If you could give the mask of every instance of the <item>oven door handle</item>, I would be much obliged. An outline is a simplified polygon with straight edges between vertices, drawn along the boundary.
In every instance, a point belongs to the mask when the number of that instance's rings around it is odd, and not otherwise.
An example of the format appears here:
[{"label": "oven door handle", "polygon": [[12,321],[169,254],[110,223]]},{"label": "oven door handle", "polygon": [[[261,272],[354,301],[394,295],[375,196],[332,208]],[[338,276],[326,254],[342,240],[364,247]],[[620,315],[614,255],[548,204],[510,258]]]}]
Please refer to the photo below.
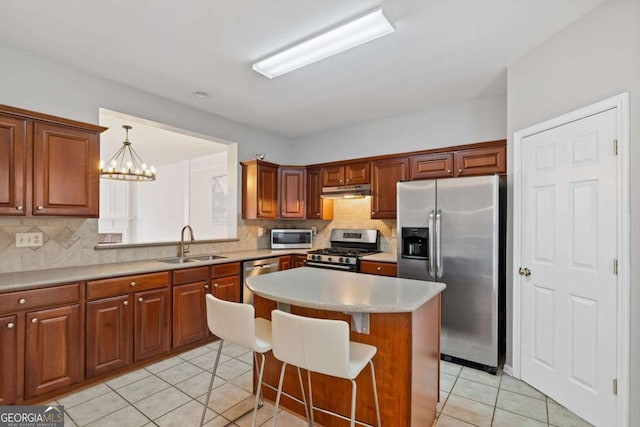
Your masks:
[{"label": "oven door handle", "polygon": [[354,267],[331,264],[327,264],[308,261],[307,262],[307,266],[319,267],[324,268],[335,269],[340,270],[344,270],[348,271],[353,269],[352,268]]}]

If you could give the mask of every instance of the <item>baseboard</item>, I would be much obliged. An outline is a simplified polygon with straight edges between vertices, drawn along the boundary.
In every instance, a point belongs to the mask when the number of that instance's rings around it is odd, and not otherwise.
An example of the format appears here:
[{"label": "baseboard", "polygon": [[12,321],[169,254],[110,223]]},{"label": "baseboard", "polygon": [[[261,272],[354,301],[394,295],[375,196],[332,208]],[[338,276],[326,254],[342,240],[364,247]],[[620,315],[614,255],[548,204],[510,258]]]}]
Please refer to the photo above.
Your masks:
[{"label": "baseboard", "polygon": [[503,373],[507,374],[511,376],[513,376],[513,369],[510,365],[504,364],[503,369]]}]

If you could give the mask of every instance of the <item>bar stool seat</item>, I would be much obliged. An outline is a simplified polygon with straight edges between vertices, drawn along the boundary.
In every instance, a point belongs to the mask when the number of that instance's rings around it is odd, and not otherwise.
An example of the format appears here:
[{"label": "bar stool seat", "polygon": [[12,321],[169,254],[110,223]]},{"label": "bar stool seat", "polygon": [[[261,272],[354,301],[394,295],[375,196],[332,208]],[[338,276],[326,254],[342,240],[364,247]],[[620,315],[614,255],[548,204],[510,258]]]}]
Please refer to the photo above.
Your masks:
[{"label": "bar stool seat", "polygon": [[272,338],[271,321],[261,318],[255,318],[254,305],[223,301],[207,293],[206,300],[207,323],[210,331],[219,338],[219,345],[201,419],[200,425],[203,425],[206,412],[223,345],[225,341],[245,348],[253,352],[256,365],[258,367],[257,353],[262,356],[258,377],[258,382],[251,426],[255,426],[258,406],[261,399],[262,380],[265,360],[265,353],[272,349]]},{"label": "bar stool seat", "polygon": [[375,346],[349,341],[349,326],[347,322],[336,320],[311,318],[295,315],[274,309],[272,313],[272,349],[274,357],[283,362],[276,399],[273,427],[276,426],[279,402],[282,392],[282,388],[285,369],[288,364],[307,370],[309,399],[309,405],[308,418],[310,425],[314,425],[313,414],[314,409],[345,419],[347,417],[314,406],[313,402],[310,371],[331,376],[350,380],[352,384],[351,416],[349,420],[351,427],[355,425],[355,407],[357,390],[355,379],[369,363],[371,370],[377,420],[377,426],[381,425],[380,415],[374,366],[372,360],[377,351]]}]

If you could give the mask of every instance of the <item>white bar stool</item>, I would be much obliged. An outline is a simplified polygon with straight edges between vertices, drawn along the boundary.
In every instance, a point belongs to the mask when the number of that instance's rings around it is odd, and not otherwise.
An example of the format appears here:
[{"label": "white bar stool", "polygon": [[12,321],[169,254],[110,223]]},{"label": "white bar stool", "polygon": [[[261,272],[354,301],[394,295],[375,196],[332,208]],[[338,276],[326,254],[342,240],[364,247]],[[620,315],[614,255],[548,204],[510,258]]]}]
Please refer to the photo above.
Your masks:
[{"label": "white bar stool", "polygon": [[377,351],[376,347],[370,345],[349,341],[349,326],[347,322],[336,320],[309,318],[295,315],[274,309],[272,313],[272,340],[274,357],[283,362],[276,400],[273,426],[276,426],[278,407],[282,391],[283,379],[286,365],[290,364],[307,370],[308,376],[310,418],[308,414],[309,424],[314,425],[313,414],[314,409],[345,419],[342,415],[319,408],[313,406],[310,371],[350,380],[352,384],[352,394],[350,426],[355,426],[356,378],[368,363],[370,365],[373,382],[373,387],[378,427],[381,423],[374,367],[372,359]]},{"label": "white bar stool", "polygon": [[209,330],[220,339],[218,350],[200,423],[201,427],[203,424],[222,348],[225,341],[244,347],[254,352],[254,359],[257,367],[258,363],[256,354],[261,354],[262,358],[258,375],[258,382],[251,426],[255,426],[258,406],[260,401],[265,359],[265,353],[272,349],[271,322],[262,318],[255,318],[255,310],[253,305],[231,302],[218,299],[207,293],[206,300],[207,321]]}]

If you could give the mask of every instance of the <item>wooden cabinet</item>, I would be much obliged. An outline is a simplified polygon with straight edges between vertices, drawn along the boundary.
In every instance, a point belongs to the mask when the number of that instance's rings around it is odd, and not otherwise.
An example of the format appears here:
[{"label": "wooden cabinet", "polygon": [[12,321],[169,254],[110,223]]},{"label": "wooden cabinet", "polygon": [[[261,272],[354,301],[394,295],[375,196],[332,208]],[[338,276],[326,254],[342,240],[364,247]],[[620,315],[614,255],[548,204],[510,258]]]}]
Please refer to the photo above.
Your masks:
[{"label": "wooden cabinet", "polygon": [[482,175],[506,172],[506,145],[499,145],[491,147],[469,149],[455,152],[455,170],[456,176],[463,176]]},{"label": "wooden cabinet", "polygon": [[429,179],[449,177],[454,176],[454,153],[434,153],[412,156],[410,159],[410,180]]},{"label": "wooden cabinet", "polygon": [[80,382],[83,378],[84,362],[82,318],[84,311],[80,303],[82,299],[82,290],[79,283],[54,287],[6,293],[0,294],[0,403],[4,405],[40,396]]},{"label": "wooden cabinet", "polygon": [[396,218],[397,200],[397,182],[409,179],[409,158],[392,158],[372,162],[372,187],[371,210],[371,219]]},{"label": "wooden cabinet", "polygon": [[344,165],[328,166],[323,168],[323,186],[336,186],[347,185],[366,184],[370,182],[369,169],[369,162],[355,162]]},{"label": "wooden cabinet", "polygon": [[24,215],[26,211],[25,206],[27,143],[27,120],[9,116],[0,115],[0,214],[5,215]]},{"label": "wooden cabinet", "polygon": [[237,263],[232,263],[213,265],[211,269],[211,293],[217,298],[234,302],[241,302],[241,293],[240,262]]},{"label": "wooden cabinet", "polygon": [[0,215],[30,215],[98,217],[99,212],[99,135],[105,128],[0,105]]},{"label": "wooden cabinet", "polygon": [[322,168],[311,168],[307,170],[307,190],[306,195],[307,219],[333,220],[333,201],[329,199],[325,199],[321,198],[322,190]]},{"label": "wooden cabinet", "polygon": [[17,315],[0,317],[0,405],[3,406],[11,404],[15,402],[17,397],[18,377],[18,338]]},{"label": "wooden cabinet", "polygon": [[208,329],[206,315],[206,303],[205,297],[209,290],[209,267],[200,267],[195,268],[176,270],[173,273],[173,336],[172,340],[174,349],[200,340],[208,336]]},{"label": "wooden cabinet", "polygon": [[25,399],[33,398],[71,385],[80,382],[83,378],[80,348],[81,348],[81,321],[79,304],[30,312],[26,316],[25,383]]},{"label": "wooden cabinet", "polygon": [[362,260],[360,264],[360,273],[379,275],[397,277],[397,264],[395,263],[382,262]]},{"label": "wooden cabinet", "polygon": [[170,297],[169,288],[161,289],[135,293],[134,328],[134,361],[136,362],[150,358],[168,352],[170,345],[170,335],[171,331],[170,326]]},{"label": "wooden cabinet", "polygon": [[292,267],[292,256],[288,255],[290,256],[283,256],[279,257],[279,271],[291,269]]},{"label": "wooden cabinet", "polygon": [[86,339],[86,366],[87,377],[92,377],[129,364],[133,362],[138,362],[167,352],[170,348],[171,320],[169,282],[169,272],[160,272],[91,281],[87,283],[87,304]]},{"label": "wooden cabinet", "polygon": [[87,319],[86,356],[86,376],[89,378],[110,372],[132,363],[132,336],[133,332],[132,327],[133,316],[132,309],[133,295],[123,295],[115,297],[88,302],[86,310]]},{"label": "wooden cabinet", "polygon": [[307,260],[307,256],[305,255],[292,255],[292,260],[293,268],[303,267],[306,266]]},{"label": "wooden cabinet", "polygon": [[278,200],[277,196],[278,176],[278,165],[271,163],[258,160],[241,162],[242,168],[242,219],[274,219],[278,217]]},{"label": "wooden cabinet", "polygon": [[304,219],[306,216],[305,202],[306,182],[305,167],[281,167],[279,170],[279,182],[280,218],[295,218]]}]

